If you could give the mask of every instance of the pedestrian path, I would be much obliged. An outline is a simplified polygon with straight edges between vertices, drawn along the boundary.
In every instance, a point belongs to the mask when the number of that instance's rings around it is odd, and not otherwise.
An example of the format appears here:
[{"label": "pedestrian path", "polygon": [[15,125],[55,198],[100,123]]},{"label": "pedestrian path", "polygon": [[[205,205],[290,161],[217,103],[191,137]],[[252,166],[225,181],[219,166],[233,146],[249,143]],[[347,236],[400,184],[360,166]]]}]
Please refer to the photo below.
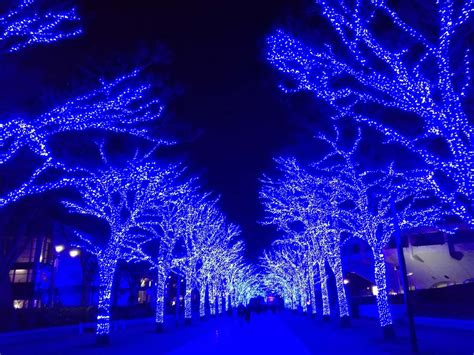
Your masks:
[{"label": "pedestrian path", "polygon": [[[288,354],[292,355],[319,354],[410,354],[408,335],[404,325],[397,325],[397,337],[395,341],[389,342],[383,340],[381,331],[376,321],[364,319],[353,320],[351,328],[341,328],[336,319],[329,323],[306,316],[284,312],[275,314],[269,312],[260,314],[252,314],[250,323],[241,318],[223,315],[204,321],[194,321],[189,327],[181,324],[177,328],[174,320],[170,321],[164,333],[156,334],[151,320],[135,324],[112,334],[110,346],[104,347],[96,347],[93,334],[59,333],[52,328],[49,332],[42,329],[40,337],[32,332],[25,334],[24,338],[15,337],[14,342],[7,343],[0,340],[0,355],[84,355],[169,354],[173,355],[192,354],[215,354],[270,355]],[[418,326],[417,331],[419,340],[420,354],[461,354],[472,355],[474,351],[474,332],[445,328],[437,328]]]},{"label": "pedestrian path", "polygon": [[241,318],[232,318],[216,323],[212,330],[202,333],[199,337],[170,353],[174,355],[189,354],[299,354],[304,355],[312,353],[305,346],[298,337],[294,335],[285,323],[282,317],[276,315],[266,314],[253,314],[249,322]]}]

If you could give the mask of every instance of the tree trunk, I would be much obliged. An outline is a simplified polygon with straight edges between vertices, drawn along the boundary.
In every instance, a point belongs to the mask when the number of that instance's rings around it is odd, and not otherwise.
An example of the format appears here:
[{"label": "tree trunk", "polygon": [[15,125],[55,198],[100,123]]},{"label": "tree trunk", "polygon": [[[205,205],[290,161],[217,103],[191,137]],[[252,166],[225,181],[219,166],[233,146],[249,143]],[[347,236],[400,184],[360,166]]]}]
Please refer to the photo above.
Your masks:
[{"label": "tree trunk", "polygon": [[210,285],[209,286],[209,298],[210,312],[211,316],[214,316],[216,313],[216,297],[215,288],[212,284]]},{"label": "tree trunk", "polygon": [[320,285],[322,301],[323,311],[323,318],[329,318],[330,316],[330,308],[328,292],[327,283],[327,277],[325,265],[325,261],[323,260],[319,262]]},{"label": "tree trunk", "polygon": [[291,304],[291,308],[293,311],[297,311],[298,307],[297,299],[296,290],[293,289],[292,292]]},{"label": "tree trunk", "polygon": [[388,301],[388,296],[386,282],[386,267],[383,253],[381,251],[377,251],[373,250],[374,260],[374,266],[375,282],[378,292],[376,296],[377,306],[379,317],[380,326],[383,327],[391,326],[393,322]]},{"label": "tree trunk", "polygon": [[342,317],[348,317],[349,315],[347,299],[345,291],[344,283],[344,279],[342,269],[342,264],[340,254],[338,254],[334,257],[329,259],[330,265],[335,277],[337,293],[339,309],[339,315],[342,319]]},{"label": "tree trunk", "polygon": [[117,259],[115,255],[112,251],[107,251],[99,262],[99,274],[100,278],[99,293],[99,297],[96,332],[97,338],[97,342],[101,344],[109,343],[111,310],[111,296],[113,288],[114,279],[117,263]]},{"label": "tree trunk", "polygon": [[162,268],[158,268],[157,275],[157,281],[156,300],[155,319],[157,332],[163,331],[164,327],[164,310],[165,300],[166,278],[166,274]]},{"label": "tree trunk", "polygon": [[220,292],[220,290],[217,295],[218,312],[221,315],[223,311],[223,298]]},{"label": "tree trunk", "polygon": [[188,324],[191,322],[192,316],[192,283],[191,278],[192,278],[190,273],[187,273],[185,277],[186,277],[185,284],[184,311],[185,323]]},{"label": "tree trunk", "polygon": [[228,294],[225,300],[225,306],[227,313],[231,308],[231,298],[230,294]]},{"label": "tree trunk", "polygon": [[205,302],[206,290],[206,286],[205,284],[201,284],[200,287],[200,292],[199,309],[200,317],[203,318],[205,317]]},{"label": "tree trunk", "polygon": [[310,266],[309,271],[309,281],[310,293],[311,311],[312,315],[315,315],[316,313],[316,297],[315,288],[314,275],[314,271],[313,266]]},{"label": "tree trunk", "polygon": [[302,309],[303,314],[307,314],[307,307],[306,292],[305,292],[302,290],[300,290],[300,305]]}]

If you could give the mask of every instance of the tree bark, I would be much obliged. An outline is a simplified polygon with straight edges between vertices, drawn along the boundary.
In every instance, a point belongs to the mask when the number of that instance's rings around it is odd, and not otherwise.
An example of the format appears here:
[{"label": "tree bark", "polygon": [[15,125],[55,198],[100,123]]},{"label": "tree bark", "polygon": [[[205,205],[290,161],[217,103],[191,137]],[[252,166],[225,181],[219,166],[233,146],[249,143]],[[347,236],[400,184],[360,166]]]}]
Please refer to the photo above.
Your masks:
[{"label": "tree bark", "polygon": [[205,317],[205,302],[206,290],[206,286],[205,284],[201,284],[200,287],[200,292],[199,309],[200,317],[203,318]]},{"label": "tree bark", "polygon": [[330,308],[328,292],[327,283],[327,277],[325,265],[325,261],[323,260],[318,263],[319,264],[320,284],[321,293],[323,310],[323,317],[330,317]]},{"label": "tree bark", "polygon": [[309,278],[310,296],[311,308],[311,312],[314,316],[317,313],[316,304],[315,281],[314,283],[314,272],[312,264],[309,268]]},{"label": "tree bark", "polygon": [[222,314],[223,310],[223,298],[219,290],[217,296],[218,312],[220,314]]},{"label": "tree bark", "polygon": [[375,282],[378,292],[376,296],[377,306],[379,317],[380,326],[384,327],[392,325],[393,322],[388,301],[388,296],[386,282],[386,267],[383,253],[380,251],[373,250],[374,260],[374,270]]},{"label": "tree bark", "polygon": [[192,317],[192,277],[190,273],[187,273],[185,277],[185,287],[184,308],[184,312],[185,322],[188,323],[191,321]]},{"label": "tree bark", "polygon": [[157,280],[156,301],[155,318],[156,328],[157,332],[162,332],[164,325],[164,312],[165,300],[166,278],[166,274],[163,269],[159,266],[157,273]]},{"label": "tree bark", "polygon": [[210,313],[213,317],[216,313],[216,297],[215,288],[211,283],[209,286],[209,297]]},{"label": "tree bark", "polygon": [[99,274],[100,278],[99,293],[99,298],[96,330],[97,342],[101,344],[107,343],[109,342],[111,310],[111,298],[113,287],[114,279],[117,263],[116,253],[112,250],[107,250],[99,261]]},{"label": "tree bark", "polygon": [[300,290],[300,305],[302,309],[303,314],[307,314],[307,307],[306,292],[305,292],[302,290]]},{"label": "tree bark", "polygon": [[291,304],[291,308],[293,311],[297,311],[298,307],[297,299],[296,290],[293,289],[292,291]]},{"label": "tree bark", "polygon": [[328,260],[335,277],[337,293],[339,310],[339,314],[340,318],[349,316],[349,313],[346,292],[345,294],[344,279],[342,269],[342,264],[339,252],[337,255],[333,257]]}]

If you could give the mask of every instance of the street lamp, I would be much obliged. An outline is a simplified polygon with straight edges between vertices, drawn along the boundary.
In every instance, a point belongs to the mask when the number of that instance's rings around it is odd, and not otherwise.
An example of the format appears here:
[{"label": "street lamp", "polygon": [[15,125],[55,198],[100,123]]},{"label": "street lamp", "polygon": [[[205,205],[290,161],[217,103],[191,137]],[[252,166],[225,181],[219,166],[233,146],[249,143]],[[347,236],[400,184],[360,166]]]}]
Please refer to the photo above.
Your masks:
[{"label": "street lamp", "polygon": [[[59,261],[59,257],[62,252],[66,250],[66,249],[65,245],[59,244],[54,247],[55,252],[54,254],[53,267],[51,275],[50,297],[49,301],[50,307],[53,307],[55,303],[56,279],[56,275],[58,267]],[[75,248],[71,249],[69,249],[69,255],[72,259],[80,255],[80,250]]]},{"label": "street lamp", "polygon": [[80,250],[76,249],[71,249],[69,252],[70,257],[74,258],[80,255]]}]

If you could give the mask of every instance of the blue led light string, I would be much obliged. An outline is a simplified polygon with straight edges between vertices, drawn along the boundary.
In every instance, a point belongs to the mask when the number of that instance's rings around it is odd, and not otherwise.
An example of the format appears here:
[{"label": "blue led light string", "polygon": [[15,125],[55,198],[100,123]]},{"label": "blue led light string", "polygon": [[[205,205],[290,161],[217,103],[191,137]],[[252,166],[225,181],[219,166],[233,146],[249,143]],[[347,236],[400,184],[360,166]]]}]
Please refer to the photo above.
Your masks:
[{"label": "blue led light string", "polygon": [[331,308],[330,307],[329,296],[328,292],[327,279],[328,279],[326,271],[325,261],[321,261],[318,266],[319,277],[319,281],[322,303],[323,313],[323,317],[329,317]]},{"label": "blue led light string", "polygon": [[96,333],[100,342],[107,342],[110,329],[110,310],[111,294],[114,276],[117,264],[120,260],[129,261],[138,250],[137,246],[141,241],[145,242],[156,221],[156,210],[160,208],[168,198],[181,193],[180,186],[176,184],[179,169],[174,166],[164,167],[154,162],[147,162],[140,159],[135,159],[127,163],[125,167],[114,167],[107,163],[105,167],[90,173],[76,188],[81,197],[80,201],[65,200],[64,204],[71,213],[93,216],[108,223],[110,227],[110,234],[102,247],[80,234],[81,246],[95,255],[98,260],[100,281],[99,292],[99,301]]},{"label": "blue led light string", "polygon": [[83,33],[80,27],[80,19],[75,8],[71,8],[63,11],[52,9],[45,9],[41,0],[22,0],[17,7],[0,17],[0,51],[9,52],[16,52],[36,44],[49,44],[66,39],[77,37]]},{"label": "blue led light string", "polygon": [[[163,107],[150,93],[150,85],[141,83],[138,77],[140,72],[136,71],[130,74],[119,77],[109,83],[103,82],[101,87],[55,108],[34,120],[28,121],[16,118],[0,124],[0,165],[6,164],[21,149],[26,148],[44,159],[27,180],[0,197],[0,208],[17,201],[23,197],[77,184],[82,176],[80,167],[69,167],[57,160],[48,146],[49,139],[55,135],[66,132],[78,132],[90,129],[134,135],[155,142],[158,146],[164,144],[173,144],[173,142],[154,138],[150,136],[145,128],[138,128],[136,125],[160,118]],[[49,176],[51,171],[58,171],[64,173],[54,181]]]},{"label": "blue led light string", "polygon": [[[266,177],[262,180],[263,184],[260,195],[267,214],[264,223],[275,225],[280,230],[286,234],[288,240],[300,245],[303,249],[308,251],[308,260],[306,269],[309,274],[313,273],[316,263],[323,264],[327,260],[336,278],[336,282],[340,317],[348,316],[347,300],[344,288],[340,247],[343,228],[338,225],[339,213],[338,199],[339,183],[329,176],[311,174],[308,169],[304,168],[293,158],[278,158],[276,162],[280,176],[274,179]],[[299,224],[304,231],[300,232],[295,229],[295,223]],[[325,285],[325,278],[321,278],[323,285],[323,292]],[[323,307],[323,314],[328,309]],[[300,290],[300,296],[305,297]],[[324,294],[322,294],[324,303]]]},{"label": "blue led light string", "polygon": [[211,316],[215,316],[216,314],[216,298],[215,287],[214,283],[210,282],[208,291],[209,297],[210,314]]},{"label": "blue led light string", "polygon": [[391,326],[392,320],[388,300],[386,277],[386,268],[383,256],[383,249],[388,243],[394,231],[389,201],[392,197],[397,201],[405,201],[405,206],[398,211],[403,228],[407,229],[420,226],[436,225],[441,216],[442,210],[434,207],[420,208],[415,207],[416,201],[434,197],[433,185],[430,181],[431,176],[429,172],[422,170],[396,172],[391,164],[386,170],[365,170],[358,164],[357,155],[362,136],[360,128],[354,143],[348,148],[343,148],[344,144],[336,126],[335,129],[335,138],[331,139],[323,135],[319,135],[318,139],[329,145],[330,151],[319,161],[313,164],[315,174],[329,175],[338,181],[336,193],[341,201],[352,201],[353,208],[348,210],[340,208],[338,212],[340,222],[344,225],[347,232],[366,241],[371,248],[374,258],[374,266],[375,282],[378,289],[377,302],[380,323],[382,327]]},{"label": "blue led light string", "polygon": [[[474,198],[474,128],[463,106],[471,85],[470,52],[464,36],[457,36],[471,23],[474,4],[471,0],[465,0],[458,3],[452,0],[436,3],[438,38],[430,39],[423,35],[424,30],[421,26],[411,25],[403,19],[403,13],[396,10],[384,0],[371,2],[357,1],[350,4],[333,0],[318,0],[317,4],[320,11],[327,19],[347,51],[339,50],[339,45],[328,41],[320,46],[310,46],[280,29],[267,38],[267,59],[275,68],[293,79],[293,87],[280,86],[285,92],[310,91],[319,99],[329,104],[333,110],[333,119],[349,118],[356,122],[375,128],[383,134],[386,141],[399,144],[421,157],[433,174],[431,181],[440,199],[451,206],[450,212],[472,225],[474,220],[472,205]],[[406,135],[403,131],[382,121],[383,116],[375,117],[369,113],[374,104],[390,109],[395,109],[414,114],[422,120],[422,132],[417,136]],[[391,43],[406,43],[405,48],[391,48],[384,40],[386,35],[378,32],[376,23],[382,13],[399,32]],[[429,147],[431,142],[443,141],[450,154],[440,154]],[[458,75],[454,47],[460,50],[463,56],[463,75]],[[450,179],[449,187],[442,183]]]},{"label": "blue led light string", "polygon": [[201,283],[199,286],[199,292],[200,296],[199,301],[199,314],[201,318],[204,318],[206,316],[205,309],[206,291],[206,284]]}]

